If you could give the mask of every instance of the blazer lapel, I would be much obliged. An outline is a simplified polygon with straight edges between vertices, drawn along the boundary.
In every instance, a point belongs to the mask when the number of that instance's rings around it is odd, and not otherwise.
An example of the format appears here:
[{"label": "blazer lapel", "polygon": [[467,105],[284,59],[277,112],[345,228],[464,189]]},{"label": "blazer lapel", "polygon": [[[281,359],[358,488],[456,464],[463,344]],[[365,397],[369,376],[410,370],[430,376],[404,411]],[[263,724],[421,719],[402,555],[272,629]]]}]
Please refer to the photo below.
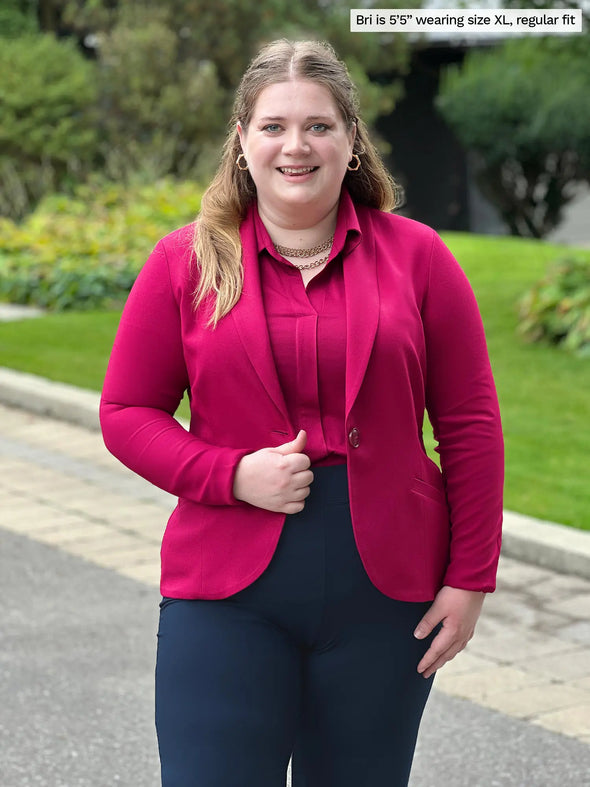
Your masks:
[{"label": "blazer lapel", "polygon": [[344,274],[347,323],[346,374],[346,416],[348,416],[360,389],[370,357],[379,321],[379,309],[380,305],[374,235],[369,215],[363,208],[357,206],[357,213],[362,223],[362,240],[344,260],[343,270]]},{"label": "blazer lapel", "polygon": [[242,243],[244,279],[241,297],[231,311],[239,336],[254,368],[268,394],[286,421],[290,423],[284,398],[273,357],[267,325],[259,271],[258,254],[253,220],[250,213],[243,222],[240,231]]}]

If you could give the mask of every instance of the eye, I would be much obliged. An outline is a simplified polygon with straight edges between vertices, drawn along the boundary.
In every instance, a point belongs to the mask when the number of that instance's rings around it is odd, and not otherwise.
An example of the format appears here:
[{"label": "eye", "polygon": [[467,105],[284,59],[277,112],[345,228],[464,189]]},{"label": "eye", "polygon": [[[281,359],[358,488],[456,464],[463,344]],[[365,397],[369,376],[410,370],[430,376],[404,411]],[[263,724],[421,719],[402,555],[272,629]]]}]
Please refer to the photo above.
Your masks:
[{"label": "eye", "polygon": [[311,126],[311,130],[317,133],[321,133],[327,130],[328,130],[329,126],[327,124],[323,123],[316,123]]},{"label": "eye", "polygon": [[272,134],[279,132],[281,129],[280,125],[275,123],[271,123],[266,125],[265,125],[262,130],[268,132]]}]

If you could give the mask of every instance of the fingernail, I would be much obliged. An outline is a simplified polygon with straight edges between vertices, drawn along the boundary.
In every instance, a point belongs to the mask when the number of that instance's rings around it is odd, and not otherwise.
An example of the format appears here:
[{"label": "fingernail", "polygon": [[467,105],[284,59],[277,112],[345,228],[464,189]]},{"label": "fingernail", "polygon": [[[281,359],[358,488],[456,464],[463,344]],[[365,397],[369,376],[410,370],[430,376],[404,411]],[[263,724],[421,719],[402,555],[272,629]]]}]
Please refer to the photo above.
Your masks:
[{"label": "fingernail", "polygon": [[419,626],[415,629],[414,633],[414,637],[418,639],[422,639],[425,635],[425,633],[423,629]]}]

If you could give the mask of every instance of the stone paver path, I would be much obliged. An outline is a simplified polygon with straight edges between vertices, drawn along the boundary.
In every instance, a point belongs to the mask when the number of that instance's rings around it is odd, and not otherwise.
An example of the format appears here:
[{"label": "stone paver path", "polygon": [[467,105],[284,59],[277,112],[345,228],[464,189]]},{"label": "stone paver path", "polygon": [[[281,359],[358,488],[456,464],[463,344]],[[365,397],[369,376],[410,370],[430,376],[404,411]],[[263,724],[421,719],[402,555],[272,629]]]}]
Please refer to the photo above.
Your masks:
[{"label": "stone paver path", "polygon": [[[159,570],[159,546],[165,522],[174,505],[174,499],[135,476],[107,453],[98,434],[81,428],[0,406],[0,486],[1,508],[0,527],[50,545],[149,585],[157,585]],[[590,744],[590,582],[503,558],[500,566],[498,590],[487,598],[476,636],[465,651],[438,673],[435,684],[438,690]]]}]

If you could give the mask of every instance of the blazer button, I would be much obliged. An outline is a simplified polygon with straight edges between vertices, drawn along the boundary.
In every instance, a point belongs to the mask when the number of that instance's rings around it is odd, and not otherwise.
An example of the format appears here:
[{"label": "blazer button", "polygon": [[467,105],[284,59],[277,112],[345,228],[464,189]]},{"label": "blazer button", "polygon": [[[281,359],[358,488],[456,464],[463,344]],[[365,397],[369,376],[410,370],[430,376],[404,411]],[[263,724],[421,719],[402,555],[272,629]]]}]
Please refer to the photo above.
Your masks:
[{"label": "blazer button", "polygon": [[355,426],[349,433],[348,438],[350,445],[354,448],[358,448],[360,444],[360,435],[359,431]]}]

